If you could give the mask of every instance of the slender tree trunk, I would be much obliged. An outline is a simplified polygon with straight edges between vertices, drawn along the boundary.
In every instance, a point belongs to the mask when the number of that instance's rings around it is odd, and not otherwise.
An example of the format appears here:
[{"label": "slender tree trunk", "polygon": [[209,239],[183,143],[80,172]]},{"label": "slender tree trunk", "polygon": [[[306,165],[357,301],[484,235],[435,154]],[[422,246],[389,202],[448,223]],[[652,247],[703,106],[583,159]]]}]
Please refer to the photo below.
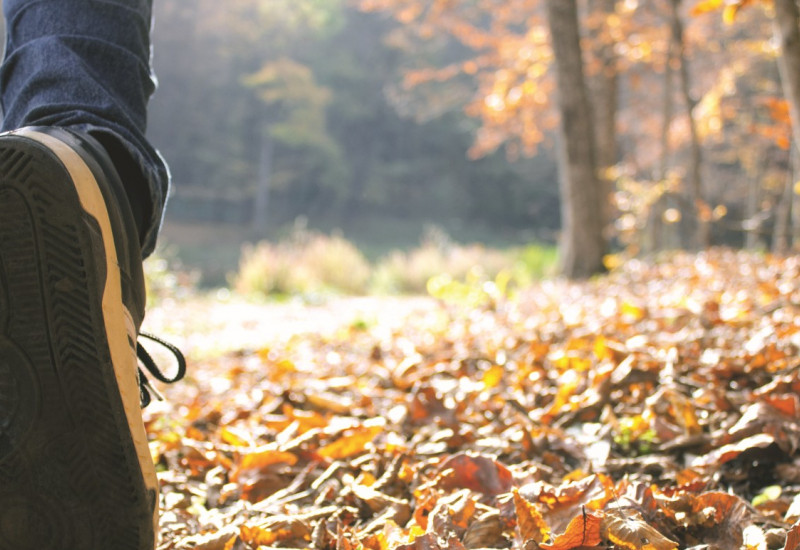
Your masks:
[{"label": "slender tree trunk", "polygon": [[790,172],[787,176],[787,182],[777,206],[773,231],[772,252],[779,254],[784,254],[789,251],[790,224],[792,215],[793,191],[793,170],[790,168]]},{"label": "slender tree trunk", "polygon": [[800,148],[800,10],[795,0],[774,0],[775,12],[774,29],[781,46],[781,54],[778,61],[784,95],[789,104],[794,145]]},{"label": "slender tree trunk", "polygon": [[694,207],[694,217],[693,246],[700,249],[707,248],[710,244],[710,220],[707,212],[708,208],[703,198],[701,169],[702,165],[702,154],[698,129],[694,115],[696,101],[691,95],[691,86],[688,61],[685,50],[685,43],[683,23],[679,11],[682,0],[671,0],[671,27],[673,55],[672,60],[676,63],[680,78],[680,89],[686,106],[690,132],[690,159],[688,169],[689,194]]},{"label": "slender tree trunk", "polygon": [[789,170],[783,192],[776,209],[772,244],[771,251],[777,254],[786,254],[792,247],[796,248],[800,240],[798,233],[800,229],[800,199],[795,190],[795,184],[798,180],[797,175],[800,162],[800,152],[793,146],[790,153]]},{"label": "slender tree trunk", "polygon": [[613,204],[613,194],[615,186],[615,179],[611,171],[618,161],[619,153],[616,124],[619,101],[619,79],[618,60],[615,51],[615,44],[608,25],[609,18],[616,13],[617,0],[590,0],[590,11],[598,22],[592,26],[591,31],[596,56],[599,62],[599,71],[591,78],[590,85],[592,92],[592,106],[595,117],[596,158],[601,186],[601,202],[604,206],[604,227],[610,229],[616,216]]},{"label": "slender tree trunk", "polygon": [[[774,0],[775,11],[774,28],[775,35],[781,45],[781,54],[778,59],[778,63],[784,95],[789,105],[794,146],[793,151],[800,147],[800,10],[795,0]],[[794,178],[790,178],[787,182],[787,190],[784,194],[784,200],[791,202],[789,198],[793,192]],[[783,251],[788,250],[788,242],[775,242],[773,248],[781,247]],[[784,216],[779,208],[776,218],[787,218],[785,222],[788,227],[788,216]],[[788,228],[784,235],[788,235]]]},{"label": "slender tree trunk", "polygon": [[763,179],[764,171],[764,159],[765,153],[764,149],[760,148],[752,156],[751,160],[744,165],[745,169],[744,172],[747,177],[747,194],[745,206],[745,248],[749,250],[757,250],[763,245],[762,232],[763,228],[762,217],[760,211],[760,206],[762,198],[762,192],[761,183]]},{"label": "slender tree trunk", "polygon": [[790,232],[793,251],[797,251],[800,246],[800,193],[797,193],[795,189],[796,182],[799,182],[798,175],[800,167],[800,152],[796,147],[792,147],[791,151],[790,174],[791,172],[790,184],[792,188],[791,199],[791,230]]},{"label": "slender tree trunk", "polygon": [[[662,119],[659,143],[660,147],[658,164],[654,179],[657,184],[666,185],[670,147],[669,143],[670,129],[674,113],[674,72],[672,66],[672,47],[669,47],[664,70],[664,79],[662,99]],[[669,192],[665,189],[652,206],[648,225],[649,247],[651,252],[663,250],[665,246],[667,228],[664,222],[664,215],[667,205]],[[670,228],[675,229],[673,224]]]},{"label": "slender tree trunk", "polygon": [[562,273],[570,278],[584,278],[604,270],[603,259],[607,246],[603,231],[603,209],[600,200],[600,186],[596,171],[593,119],[584,76],[576,0],[547,0],[548,19],[555,60],[560,112],[559,169],[563,224],[560,253]]}]

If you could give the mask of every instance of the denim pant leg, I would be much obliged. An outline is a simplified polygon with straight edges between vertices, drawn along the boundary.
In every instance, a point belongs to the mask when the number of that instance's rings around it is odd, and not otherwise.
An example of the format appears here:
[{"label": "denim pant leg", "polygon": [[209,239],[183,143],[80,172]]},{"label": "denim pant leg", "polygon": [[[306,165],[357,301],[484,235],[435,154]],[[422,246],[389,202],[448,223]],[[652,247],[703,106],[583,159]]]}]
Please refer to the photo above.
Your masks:
[{"label": "denim pant leg", "polygon": [[152,251],[160,224],[169,182],[169,173],[165,162],[145,137],[147,103],[155,88],[155,80],[151,70],[150,36],[152,0],[3,0],[7,37],[5,56],[0,72],[0,105],[4,112],[3,130],[35,125],[70,127],[88,131],[103,143],[113,156],[122,157],[122,178],[134,203],[139,197],[141,234],[144,255]]}]

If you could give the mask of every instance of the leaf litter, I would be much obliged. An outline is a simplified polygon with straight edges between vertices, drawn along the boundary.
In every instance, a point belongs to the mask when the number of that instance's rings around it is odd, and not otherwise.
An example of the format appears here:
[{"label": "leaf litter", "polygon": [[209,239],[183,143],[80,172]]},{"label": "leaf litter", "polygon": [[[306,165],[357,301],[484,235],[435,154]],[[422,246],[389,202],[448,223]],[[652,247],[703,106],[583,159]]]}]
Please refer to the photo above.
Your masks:
[{"label": "leaf litter", "polygon": [[545,281],[509,300],[492,300],[479,307],[439,304],[418,310],[401,324],[351,323],[328,335],[305,333],[281,341],[195,360],[188,382],[167,391],[168,400],[145,414],[163,493],[161,550],[300,548],[348,550],[456,550],[477,548],[674,550],[800,549],[800,260],[714,249],[702,254],[679,254],[655,264],[632,260],[610,275],[586,282]]}]

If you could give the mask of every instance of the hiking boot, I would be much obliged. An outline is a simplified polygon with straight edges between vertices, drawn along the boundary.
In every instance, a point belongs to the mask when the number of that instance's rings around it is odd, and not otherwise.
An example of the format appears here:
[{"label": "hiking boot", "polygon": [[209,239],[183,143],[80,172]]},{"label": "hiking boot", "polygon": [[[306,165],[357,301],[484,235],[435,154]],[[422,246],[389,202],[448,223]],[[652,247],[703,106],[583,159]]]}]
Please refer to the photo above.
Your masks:
[{"label": "hiking boot", "polygon": [[105,151],[91,137],[62,129],[31,128],[0,135],[0,550],[153,550],[157,533],[158,485],[141,414],[142,392],[137,365],[137,336],[144,314],[145,290],[138,234],[122,184]]}]

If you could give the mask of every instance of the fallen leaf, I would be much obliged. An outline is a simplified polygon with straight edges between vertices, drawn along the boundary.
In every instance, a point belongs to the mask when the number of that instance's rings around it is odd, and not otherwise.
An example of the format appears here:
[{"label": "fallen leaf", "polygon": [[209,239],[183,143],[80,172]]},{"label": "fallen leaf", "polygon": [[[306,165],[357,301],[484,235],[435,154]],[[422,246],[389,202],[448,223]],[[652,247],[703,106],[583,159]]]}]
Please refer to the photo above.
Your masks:
[{"label": "fallen leaf", "polygon": [[550,534],[550,529],[536,506],[520,495],[518,491],[514,490],[513,495],[516,512],[518,528],[523,541],[533,540],[538,543],[542,543]]},{"label": "fallen leaf", "polygon": [[786,541],[783,550],[800,550],[800,522],[797,522],[790,528],[787,534]]},{"label": "fallen leaf", "polygon": [[600,544],[602,540],[601,532],[603,524],[603,514],[584,513],[573,518],[564,533],[556,535],[551,543],[546,543],[540,544],[540,547],[547,550],[569,550],[586,546],[595,546]]},{"label": "fallen leaf", "polygon": [[237,482],[244,472],[253,471],[263,471],[277,465],[287,465],[291,466],[297,463],[298,457],[292,453],[279,451],[270,446],[245,454],[240,459],[231,476],[231,481]]},{"label": "fallen leaf", "polygon": [[369,426],[362,425],[355,428],[345,435],[319,449],[317,454],[324,458],[334,460],[348,458],[361,453],[365,451],[367,445],[373,441],[385,429],[383,425]]},{"label": "fallen leaf", "polygon": [[437,485],[440,489],[448,491],[462,488],[466,488],[493,497],[510,491],[512,487],[512,474],[504,465],[489,457],[467,453],[463,453],[449,457],[440,464]]},{"label": "fallen leaf", "polygon": [[676,550],[679,544],[670,540],[649,524],[636,511],[628,511],[610,510],[603,516],[601,533],[603,537],[628,550]]}]

